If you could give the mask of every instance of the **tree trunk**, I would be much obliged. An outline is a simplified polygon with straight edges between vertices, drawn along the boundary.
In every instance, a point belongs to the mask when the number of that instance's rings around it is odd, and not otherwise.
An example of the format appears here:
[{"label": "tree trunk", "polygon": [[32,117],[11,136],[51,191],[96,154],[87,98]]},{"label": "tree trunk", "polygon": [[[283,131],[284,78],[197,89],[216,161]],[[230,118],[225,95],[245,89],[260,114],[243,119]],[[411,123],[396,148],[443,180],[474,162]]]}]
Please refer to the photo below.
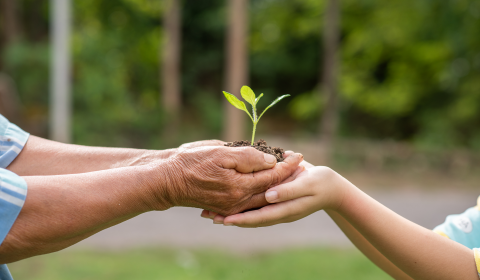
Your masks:
[{"label": "tree trunk", "polygon": [[180,73],[181,34],[181,25],[180,0],[165,0],[165,6],[163,18],[164,20],[164,27],[165,43],[163,48],[162,69],[162,84],[163,106],[168,113],[173,117],[177,118],[180,112],[181,102]]},{"label": "tree trunk", "polygon": [[67,143],[71,143],[71,98],[70,93],[71,89],[70,45],[71,11],[71,0],[51,0],[50,4],[51,10],[51,31],[52,49],[51,62],[52,68],[50,87],[51,85],[50,106],[50,139],[57,141]]},{"label": "tree trunk", "polygon": [[19,124],[19,117],[20,103],[17,94],[15,85],[13,80],[8,76],[4,74],[0,73],[0,114],[4,115],[8,119],[12,122]]},{"label": "tree trunk", "polygon": [[4,41],[6,45],[12,42],[18,38],[20,34],[20,25],[18,19],[18,0],[1,0],[1,5],[0,9],[1,13],[3,29],[4,33]]},{"label": "tree trunk", "polygon": [[321,90],[322,97],[325,101],[325,105],[320,124],[320,139],[322,152],[323,162],[328,163],[332,154],[338,123],[339,100],[338,89],[338,81],[339,63],[338,55],[340,35],[340,0],[328,0],[324,17],[323,42],[324,53],[322,77],[321,78],[322,83]]},{"label": "tree trunk", "polygon": [[[8,46],[10,44],[20,37],[20,24],[18,18],[18,0],[0,0],[0,25],[2,29],[0,33],[3,38],[0,38],[0,43],[4,43],[0,47],[0,53],[2,53]],[[3,59],[0,54],[0,69],[4,68],[3,67]]]},{"label": "tree trunk", "polygon": [[[228,21],[227,40],[226,44],[227,50],[226,69],[225,86],[227,91],[241,99],[240,91],[241,87],[247,83],[248,67],[247,43],[248,29],[248,0],[229,0],[228,15]],[[244,132],[246,116],[245,113],[237,109],[224,100],[224,130],[223,140],[227,141],[231,141],[244,139],[245,136]]]}]

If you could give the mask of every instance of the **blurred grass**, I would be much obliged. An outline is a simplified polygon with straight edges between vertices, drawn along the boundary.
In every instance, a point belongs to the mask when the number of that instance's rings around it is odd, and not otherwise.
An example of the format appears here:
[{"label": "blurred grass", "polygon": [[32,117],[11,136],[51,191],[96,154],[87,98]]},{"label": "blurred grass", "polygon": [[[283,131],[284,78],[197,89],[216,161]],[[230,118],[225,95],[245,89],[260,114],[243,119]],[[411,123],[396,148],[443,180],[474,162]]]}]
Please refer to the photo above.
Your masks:
[{"label": "blurred grass", "polygon": [[114,252],[82,251],[66,251],[32,258],[8,265],[15,280],[24,280],[29,279],[44,280],[70,279],[68,280],[111,279],[119,280],[128,279],[148,280],[152,279],[185,280],[189,279],[201,280],[272,279],[278,280],[297,279],[307,280],[312,279],[366,279],[370,280],[391,278],[373,264],[357,250],[350,249],[313,248],[315,249],[299,249],[245,256],[240,256],[217,251],[198,250],[192,251],[164,249],[142,249]]}]

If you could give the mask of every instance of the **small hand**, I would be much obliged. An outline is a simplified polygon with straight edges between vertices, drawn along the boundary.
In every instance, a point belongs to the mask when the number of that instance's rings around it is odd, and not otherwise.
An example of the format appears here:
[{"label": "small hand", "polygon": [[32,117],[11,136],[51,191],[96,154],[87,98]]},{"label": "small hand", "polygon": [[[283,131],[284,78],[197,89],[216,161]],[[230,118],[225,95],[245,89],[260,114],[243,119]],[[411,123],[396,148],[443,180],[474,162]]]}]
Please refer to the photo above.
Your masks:
[{"label": "small hand", "polygon": [[[292,181],[302,172],[306,169],[308,169],[315,166],[304,160],[299,164],[299,165],[293,174],[284,180],[279,184],[278,185],[284,184]],[[225,217],[213,211],[205,210],[203,210],[200,217],[212,219],[215,224],[222,224]],[[286,151],[283,155],[285,159],[286,158],[295,153],[292,151]]]},{"label": "small hand", "polygon": [[268,204],[263,193],[270,187],[279,184],[294,173],[299,163],[303,160],[303,156],[299,154],[291,154],[284,162],[277,164],[274,157],[250,147],[243,147],[235,148],[227,147],[211,146],[186,149],[171,157],[165,163],[167,167],[165,179],[170,193],[161,204],[167,206],[162,209],[174,206],[184,206],[208,209],[226,215],[234,214],[249,209],[261,207]]},{"label": "small hand", "polygon": [[[344,190],[343,178],[328,167],[312,167],[302,172],[292,181],[279,185],[268,190],[266,194],[266,200],[272,204],[256,210],[225,217],[217,214],[214,218],[214,223],[222,223],[225,225],[235,225],[241,227],[259,227],[270,226],[275,224],[292,222],[300,219],[322,209],[336,209],[340,205],[343,198]],[[204,218],[211,213],[201,213]]]}]

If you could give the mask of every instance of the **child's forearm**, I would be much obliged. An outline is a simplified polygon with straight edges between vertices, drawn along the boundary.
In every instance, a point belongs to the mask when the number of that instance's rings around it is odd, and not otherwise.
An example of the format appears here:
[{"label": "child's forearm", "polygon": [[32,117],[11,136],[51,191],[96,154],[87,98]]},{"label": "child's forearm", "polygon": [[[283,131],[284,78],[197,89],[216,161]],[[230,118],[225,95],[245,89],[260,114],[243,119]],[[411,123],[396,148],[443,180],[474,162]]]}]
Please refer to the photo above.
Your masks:
[{"label": "child's forearm", "polygon": [[410,280],[413,279],[397,267],[383,255],[358,232],[348,221],[335,211],[330,210],[326,210],[327,213],[337,225],[357,248],[376,265],[387,273],[395,279],[406,280]]},{"label": "child's forearm", "polygon": [[473,279],[478,280],[473,251],[460,244],[439,235],[408,220],[395,213],[364,193],[349,182],[343,179],[348,190],[345,195],[343,202],[336,211],[342,216],[371,244],[383,255],[396,266],[414,279]]}]

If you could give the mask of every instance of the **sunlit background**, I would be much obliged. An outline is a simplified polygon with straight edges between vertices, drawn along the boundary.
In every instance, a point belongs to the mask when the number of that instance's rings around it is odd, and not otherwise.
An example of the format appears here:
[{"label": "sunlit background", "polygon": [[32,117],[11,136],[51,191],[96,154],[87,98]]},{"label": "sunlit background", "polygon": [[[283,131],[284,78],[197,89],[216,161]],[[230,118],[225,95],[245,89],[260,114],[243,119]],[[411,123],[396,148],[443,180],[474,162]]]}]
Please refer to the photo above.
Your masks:
[{"label": "sunlit background", "polygon": [[[480,177],[480,3],[476,0],[323,0],[122,0],[114,1],[74,0],[2,0],[0,8],[0,113],[33,135],[76,144],[157,149],[172,148],[186,142],[207,139],[237,140],[250,138],[252,125],[247,115],[225,102],[222,89],[238,95],[241,86],[245,84],[264,96],[258,106],[264,108],[279,95],[292,95],[269,110],[258,125],[256,135],[272,145],[301,152],[314,164],[327,164],[392,209],[430,229],[442,222],[447,214],[462,211],[475,203]],[[322,212],[303,221],[264,229],[224,229],[199,218],[200,210],[174,209],[161,213],[149,213],[98,234],[63,252],[21,261],[10,266],[15,279],[265,279],[389,279],[386,275],[364,258]]]}]

